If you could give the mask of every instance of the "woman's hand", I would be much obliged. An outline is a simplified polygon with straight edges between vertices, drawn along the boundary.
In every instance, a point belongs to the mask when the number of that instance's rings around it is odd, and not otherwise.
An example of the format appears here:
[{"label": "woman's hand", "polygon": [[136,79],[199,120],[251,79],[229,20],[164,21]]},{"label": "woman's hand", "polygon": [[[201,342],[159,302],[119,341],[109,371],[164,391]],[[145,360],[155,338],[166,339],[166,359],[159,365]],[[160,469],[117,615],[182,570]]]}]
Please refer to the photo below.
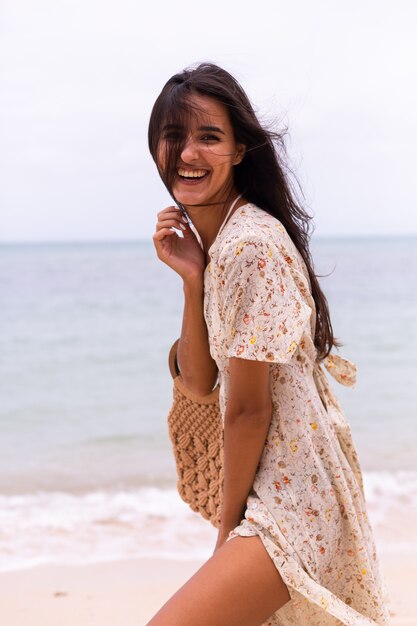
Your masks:
[{"label": "woman's hand", "polygon": [[[194,233],[188,224],[184,221],[182,211],[174,206],[170,206],[158,213],[158,220],[153,240],[156,250],[158,258],[165,263],[175,271],[185,280],[197,277],[201,277],[204,272],[205,266],[205,258],[204,253]],[[183,233],[183,238],[179,237],[176,231],[171,228],[181,229]],[[180,228],[181,223],[185,229]]]}]

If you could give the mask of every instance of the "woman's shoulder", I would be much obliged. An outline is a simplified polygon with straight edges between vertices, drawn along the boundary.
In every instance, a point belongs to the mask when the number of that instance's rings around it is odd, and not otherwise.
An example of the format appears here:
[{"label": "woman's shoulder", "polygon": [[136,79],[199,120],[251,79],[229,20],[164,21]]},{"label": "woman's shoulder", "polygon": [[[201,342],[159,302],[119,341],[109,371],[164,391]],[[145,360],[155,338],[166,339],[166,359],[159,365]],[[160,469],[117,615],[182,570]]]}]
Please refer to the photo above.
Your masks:
[{"label": "woman's shoulder", "polygon": [[236,210],[223,230],[222,235],[216,247],[219,255],[227,255],[233,250],[249,246],[253,249],[263,250],[297,257],[298,254],[294,245],[285,228],[278,218],[270,214],[258,206],[252,203],[247,203]]},{"label": "woman's shoulder", "polygon": [[286,232],[284,227],[277,217],[272,215],[257,205],[252,203],[248,203],[241,206],[233,215],[231,221],[231,226],[234,224],[242,232],[253,229],[256,232],[261,235],[263,234],[267,235],[277,231],[283,234]]}]

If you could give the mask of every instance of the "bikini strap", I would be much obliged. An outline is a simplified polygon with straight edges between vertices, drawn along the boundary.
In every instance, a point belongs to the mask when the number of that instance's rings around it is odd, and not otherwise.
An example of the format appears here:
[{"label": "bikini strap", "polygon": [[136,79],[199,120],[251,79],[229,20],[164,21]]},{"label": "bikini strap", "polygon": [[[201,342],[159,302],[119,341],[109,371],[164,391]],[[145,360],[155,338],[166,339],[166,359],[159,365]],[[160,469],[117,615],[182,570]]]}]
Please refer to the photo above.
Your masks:
[{"label": "bikini strap", "polygon": [[234,200],[231,205],[227,213],[225,218],[222,223],[217,234],[217,237],[221,231],[226,223],[232,211],[236,205],[239,200],[241,199],[242,195],[243,194],[239,194]]}]

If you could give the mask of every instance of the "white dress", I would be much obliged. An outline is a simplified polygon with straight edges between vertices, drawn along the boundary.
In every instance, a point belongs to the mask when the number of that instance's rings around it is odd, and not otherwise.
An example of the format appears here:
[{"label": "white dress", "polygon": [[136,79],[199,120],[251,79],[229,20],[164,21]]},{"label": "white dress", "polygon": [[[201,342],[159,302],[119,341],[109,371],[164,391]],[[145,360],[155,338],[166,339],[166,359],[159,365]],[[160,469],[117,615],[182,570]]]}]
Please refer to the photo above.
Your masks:
[{"label": "white dress", "polygon": [[[221,413],[224,418],[228,395],[229,378],[228,359],[234,357],[269,362],[273,412],[269,430],[242,522],[230,534],[228,540],[236,536],[259,536],[288,588],[291,599],[263,625],[296,626],[387,626],[386,589],[381,579],[372,531],[367,514],[361,471],[350,428],[319,364],[313,340],[316,314],[305,264],[283,226],[277,219],[253,204],[247,204],[237,209],[223,225],[209,251],[210,261],[204,276],[204,313],[209,335],[210,351],[219,371]],[[355,381],[355,365],[332,353],[322,364],[341,384],[352,385]]]}]

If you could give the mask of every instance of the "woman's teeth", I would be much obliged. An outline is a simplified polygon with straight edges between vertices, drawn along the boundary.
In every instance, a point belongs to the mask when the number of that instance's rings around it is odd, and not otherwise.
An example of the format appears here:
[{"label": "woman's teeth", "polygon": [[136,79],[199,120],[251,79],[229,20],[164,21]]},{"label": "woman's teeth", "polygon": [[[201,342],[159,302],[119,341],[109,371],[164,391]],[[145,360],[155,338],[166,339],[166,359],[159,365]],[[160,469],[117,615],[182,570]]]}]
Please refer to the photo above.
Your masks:
[{"label": "woman's teeth", "polygon": [[188,170],[180,168],[178,170],[179,177],[180,176],[184,178],[200,178],[206,175],[207,172],[204,170]]}]

